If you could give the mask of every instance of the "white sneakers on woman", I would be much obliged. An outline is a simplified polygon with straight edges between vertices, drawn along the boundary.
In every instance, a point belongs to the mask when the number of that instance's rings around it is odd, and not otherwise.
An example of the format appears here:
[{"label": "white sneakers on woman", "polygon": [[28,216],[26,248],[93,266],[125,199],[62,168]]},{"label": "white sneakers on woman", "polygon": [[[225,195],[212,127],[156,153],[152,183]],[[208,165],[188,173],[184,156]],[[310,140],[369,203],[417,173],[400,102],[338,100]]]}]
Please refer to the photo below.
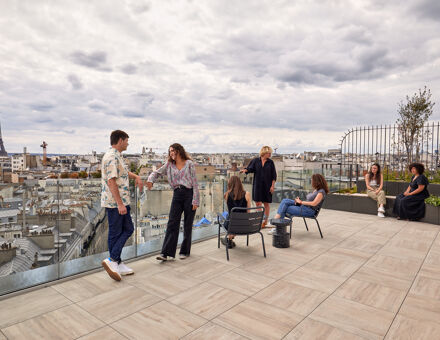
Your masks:
[{"label": "white sneakers on woman", "polygon": [[380,206],[378,209],[378,215],[377,215],[378,217],[383,218],[385,217],[384,212],[385,214],[385,210],[383,206]]}]

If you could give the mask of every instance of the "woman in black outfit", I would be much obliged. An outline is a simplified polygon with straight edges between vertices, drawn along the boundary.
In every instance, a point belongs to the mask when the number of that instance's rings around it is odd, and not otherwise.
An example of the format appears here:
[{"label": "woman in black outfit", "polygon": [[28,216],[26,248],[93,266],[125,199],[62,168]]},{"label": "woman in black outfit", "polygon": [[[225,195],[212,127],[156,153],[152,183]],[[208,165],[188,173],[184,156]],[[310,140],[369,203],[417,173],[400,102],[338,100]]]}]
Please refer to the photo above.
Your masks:
[{"label": "woman in black outfit", "polygon": [[277,177],[276,171],[274,163],[270,158],[273,151],[269,146],[263,146],[260,152],[260,157],[254,158],[247,167],[241,170],[241,172],[248,173],[254,173],[253,184],[252,199],[256,202],[256,206],[260,206],[264,203],[265,213],[265,220],[263,221],[262,228],[264,228],[267,224],[270,211],[270,204],[272,201],[272,194],[273,194]]},{"label": "woman in black outfit", "polygon": [[[228,218],[224,224],[224,228],[228,231],[229,219],[231,212],[234,207],[239,207],[246,208],[251,207],[251,200],[250,193],[244,190],[241,180],[238,176],[231,176],[228,182],[228,188],[223,198],[227,201],[228,210],[229,214]],[[221,242],[226,246],[226,243],[230,249],[235,246],[235,242],[233,241],[234,235],[229,234],[227,242],[225,238],[221,238]]]},{"label": "woman in black outfit", "polygon": [[425,204],[424,200],[429,197],[429,193],[427,187],[429,183],[427,178],[423,175],[424,167],[422,163],[413,163],[409,165],[409,169],[413,175],[410,184],[404,193],[397,196],[394,204],[393,213],[400,219],[418,220],[424,217],[425,213]]}]

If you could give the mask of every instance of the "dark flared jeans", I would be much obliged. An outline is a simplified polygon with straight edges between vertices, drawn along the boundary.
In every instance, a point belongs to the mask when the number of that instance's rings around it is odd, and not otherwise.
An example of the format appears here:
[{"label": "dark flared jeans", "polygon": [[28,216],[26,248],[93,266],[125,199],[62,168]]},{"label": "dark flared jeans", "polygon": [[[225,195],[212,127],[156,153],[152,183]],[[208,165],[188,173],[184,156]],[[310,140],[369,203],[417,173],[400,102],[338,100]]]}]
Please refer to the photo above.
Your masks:
[{"label": "dark flared jeans", "polygon": [[192,236],[192,230],[195,213],[192,209],[193,189],[183,188],[179,188],[174,190],[169,216],[166,233],[162,249],[162,255],[175,257],[178,240],[180,223],[182,214],[184,212],[184,225],[183,240],[181,245],[180,254],[185,255],[190,255]]}]

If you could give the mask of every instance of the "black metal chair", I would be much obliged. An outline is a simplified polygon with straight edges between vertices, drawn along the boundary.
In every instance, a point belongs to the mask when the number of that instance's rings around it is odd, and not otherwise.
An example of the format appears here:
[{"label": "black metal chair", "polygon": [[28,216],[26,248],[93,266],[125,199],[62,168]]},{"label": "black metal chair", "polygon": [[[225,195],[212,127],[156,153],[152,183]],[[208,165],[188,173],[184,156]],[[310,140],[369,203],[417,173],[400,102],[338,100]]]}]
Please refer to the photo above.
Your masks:
[{"label": "black metal chair", "polygon": [[[321,209],[320,207],[315,213],[315,215],[310,217],[302,217],[304,221],[307,231],[309,231],[308,224],[307,226],[306,218],[315,220],[317,224],[318,228],[321,238],[323,238],[323,235],[317,218]],[[290,220],[290,239],[292,236],[292,229],[293,217],[300,217],[298,216],[294,216],[287,214],[286,213],[286,218],[287,216]]]},{"label": "black metal chair", "polygon": [[[249,235],[258,233],[261,235],[264,257],[266,257],[266,253],[265,248],[264,239],[263,235],[261,231],[261,227],[264,215],[264,207],[260,207],[244,208],[236,207],[232,209],[228,219],[228,229],[225,228],[226,232],[225,238],[227,239],[230,234],[237,235],[247,235],[247,247],[249,243]],[[220,228],[224,226],[225,221],[221,215],[218,215],[218,221],[219,225],[218,232],[218,248],[220,248]],[[228,246],[226,246],[226,253],[227,259],[229,262],[229,253]]]}]

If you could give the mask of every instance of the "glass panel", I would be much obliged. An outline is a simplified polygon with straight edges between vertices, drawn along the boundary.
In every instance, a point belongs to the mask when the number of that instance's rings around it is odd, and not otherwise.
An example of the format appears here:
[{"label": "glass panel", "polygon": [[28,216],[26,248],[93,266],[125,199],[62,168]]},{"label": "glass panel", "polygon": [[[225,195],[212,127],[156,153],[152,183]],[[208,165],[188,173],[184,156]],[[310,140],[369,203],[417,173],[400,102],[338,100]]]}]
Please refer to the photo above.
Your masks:
[{"label": "glass panel", "polygon": [[0,295],[50,281],[58,278],[59,238],[59,232],[57,224],[59,188],[56,180],[49,181],[27,180],[23,183],[11,186],[10,190],[2,191],[3,197],[0,210],[1,215],[0,228]]},{"label": "glass panel", "polygon": [[[65,178],[60,179],[29,180],[24,183],[13,186],[1,203],[0,246],[0,295],[100,267],[103,259],[108,256],[108,222],[100,203],[101,185],[101,178]],[[136,192],[132,182],[131,214],[136,230],[124,247],[122,255],[124,260],[161,250],[173,193],[166,180],[154,185],[153,189],[145,194]],[[304,197],[311,190],[311,177],[313,173],[322,173],[328,181],[329,187],[332,192],[350,187],[350,183],[355,183],[358,172],[353,166],[327,165],[323,164],[321,168],[286,171],[279,171],[272,204],[270,218],[275,213],[280,202],[284,198]],[[217,214],[227,210],[223,197],[227,187],[228,177],[239,172],[231,172],[227,175],[199,175],[199,181],[201,201],[194,220],[193,238],[194,242],[217,234]],[[252,192],[253,175],[239,174],[246,191]],[[179,243],[183,240],[180,234]]]},{"label": "glass panel", "polygon": [[105,209],[101,207],[101,178],[85,178],[87,179],[60,180],[62,191],[62,201],[63,207],[61,211],[66,211],[66,214],[61,214],[59,222],[60,228],[60,240],[65,240],[65,245],[62,249],[59,263],[60,269],[60,278],[100,267],[103,259],[108,256],[107,249],[108,223],[105,213]]}]

